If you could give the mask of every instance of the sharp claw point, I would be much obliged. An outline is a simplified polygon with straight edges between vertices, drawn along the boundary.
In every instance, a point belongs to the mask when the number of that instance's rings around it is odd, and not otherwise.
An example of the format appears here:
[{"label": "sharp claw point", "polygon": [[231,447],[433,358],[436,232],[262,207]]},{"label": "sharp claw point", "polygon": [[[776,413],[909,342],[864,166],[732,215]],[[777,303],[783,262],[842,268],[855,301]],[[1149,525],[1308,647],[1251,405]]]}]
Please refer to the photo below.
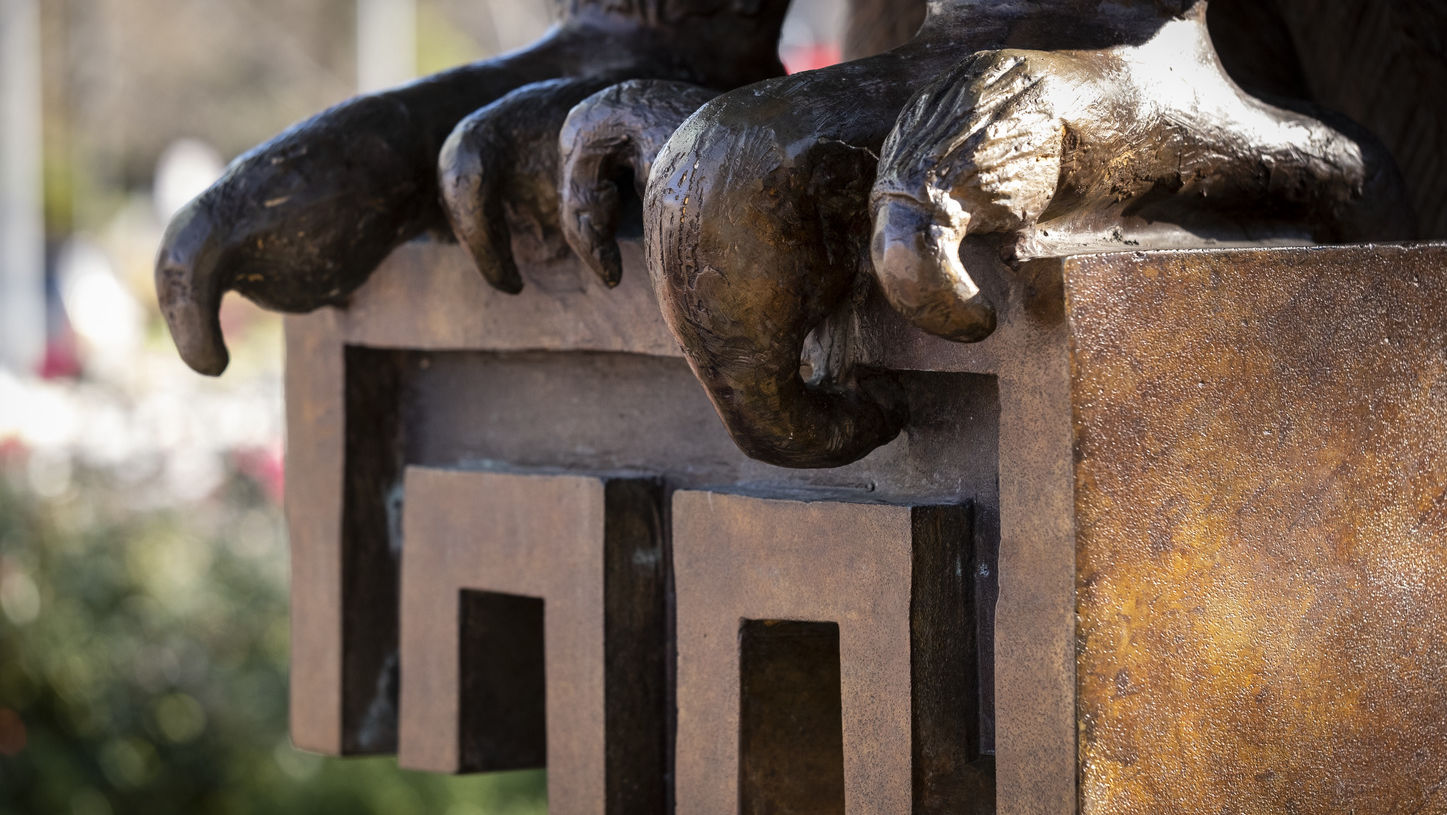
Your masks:
[{"label": "sharp claw point", "polygon": [[608,288],[615,288],[621,283],[622,275],[621,263],[616,256],[616,251],[607,253],[600,257],[598,272],[603,281]]},{"label": "sharp claw point", "polygon": [[501,255],[492,248],[503,244],[466,238],[462,243],[472,258],[476,269],[492,288],[510,294],[516,294],[522,291],[524,284],[519,271],[510,256]]},{"label": "sharp claw point", "polygon": [[508,294],[519,294],[524,288],[524,283],[520,276],[514,271],[510,274],[506,274],[500,277],[492,278],[488,278],[488,282],[496,289]]},{"label": "sharp claw point", "polygon": [[166,323],[181,358],[193,370],[203,375],[218,376],[228,367],[229,357],[219,319],[220,300],[230,287],[229,275],[216,247],[216,231],[208,205],[198,198],[180,212],[168,227],[156,264],[155,279],[158,299]]},{"label": "sharp claw point", "polygon": [[498,280],[492,279],[488,279],[489,284],[495,289],[507,294],[514,295],[521,293],[524,287],[522,280],[520,279],[507,278]]},{"label": "sharp claw point", "polygon": [[207,312],[204,307],[192,304],[175,311],[167,310],[165,316],[178,352],[185,363],[196,372],[211,376],[218,376],[225,371],[229,362],[229,354],[224,342],[217,313]]},{"label": "sharp claw point", "polygon": [[208,376],[217,377],[224,373],[229,364],[229,356],[224,354],[220,357],[215,359],[208,358],[198,359],[193,356],[189,356],[183,353],[182,358],[190,368],[200,374]]},{"label": "sharp claw point", "polygon": [[993,333],[997,325],[997,313],[993,306],[981,298],[974,302],[966,303],[957,310],[963,316],[945,337],[954,341],[970,343],[984,340]]},{"label": "sharp claw point", "polygon": [[932,334],[957,342],[979,342],[994,333],[998,318],[995,308],[978,288],[960,261],[961,229],[957,227],[941,230],[935,213],[911,197],[896,196],[875,212],[875,234],[872,249],[876,275],[890,303],[916,326]]}]

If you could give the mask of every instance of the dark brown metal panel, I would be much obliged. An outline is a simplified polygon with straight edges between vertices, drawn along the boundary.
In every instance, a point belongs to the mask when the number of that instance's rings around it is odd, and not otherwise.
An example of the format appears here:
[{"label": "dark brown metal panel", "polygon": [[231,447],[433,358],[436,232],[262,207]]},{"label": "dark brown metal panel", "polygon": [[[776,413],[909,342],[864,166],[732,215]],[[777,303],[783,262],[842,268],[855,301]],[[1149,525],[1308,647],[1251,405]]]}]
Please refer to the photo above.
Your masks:
[{"label": "dark brown metal panel", "polygon": [[397,565],[402,429],[399,420],[397,355],[346,347],[338,342],[332,314],[288,319],[287,426],[287,508],[292,548],[292,625],[291,728],[293,741],[301,748],[334,756],[393,752],[396,743]]},{"label": "dark brown metal panel", "polygon": [[998,409],[994,377],[936,372],[904,372],[898,377],[916,422],[907,435],[858,463],[833,470],[801,470],[777,467],[747,458],[732,442],[684,361],[639,355],[562,352],[517,353],[435,352],[411,355],[406,393],[409,463],[462,468],[543,468],[576,472],[648,472],[667,478],[673,487],[694,488],[735,485],[753,492],[777,495],[851,496],[848,500],[904,502],[943,501],[964,493],[993,506]]},{"label": "dark brown metal panel", "polygon": [[604,560],[606,743],[606,812],[626,815],[669,812],[671,799],[672,733],[672,637],[668,622],[667,595],[671,585],[671,555],[663,484],[645,479],[610,479],[605,482]]},{"label": "dark brown metal panel", "polygon": [[[399,761],[406,767],[437,772],[509,769],[545,739],[550,813],[646,814],[666,812],[666,773],[662,744],[666,709],[663,587],[666,544],[656,483],[567,476],[524,476],[409,468],[404,528],[407,546],[403,563],[401,723]],[[518,643],[502,660],[464,659],[459,645],[462,592],[541,600],[541,643]],[[537,716],[483,719],[466,716],[462,688],[489,693],[492,705],[535,706],[537,670],[509,671],[516,658],[540,645],[545,660],[545,737],[536,734]],[[514,729],[488,740],[461,727],[501,728],[511,721]],[[488,672],[487,677],[468,677],[467,667]],[[526,616],[515,599],[508,614]],[[461,748],[470,743],[482,747],[469,756]]]},{"label": "dark brown metal panel", "polygon": [[1447,442],[1447,246],[1419,246],[1125,255],[1071,260],[1067,276],[1074,349],[1079,592],[1079,671],[1082,801],[1086,815],[1156,815],[1160,813],[1418,813],[1447,811]]},{"label": "dark brown metal panel", "polygon": [[[772,500],[703,492],[678,492],[673,503],[678,649],[677,811],[729,815],[744,811],[877,813],[992,812],[993,777],[987,762],[976,764],[979,691],[972,628],[975,624],[963,564],[969,562],[970,510],[963,507],[929,508]],[[828,762],[828,728],[820,724],[831,709],[815,698],[830,675],[833,650],[812,637],[813,648],[788,648],[779,640],[753,652],[739,641],[741,620],[837,625],[838,707],[842,725],[843,810],[830,806],[831,796],[803,796],[801,779],[779,777],[770,766],[800,767]],[[771,698],[743,700],[762,672],[774,674],[802,690],[811,726],[794,734],[792,743],[761,717],[780,715],[787,703]],[[923,655],[919,649],[947,642],[953,646]],[[916,574],[932,576],[916,585]]]},{"label": "dark brown metal panel", "polygon": [[[372,347],[422,350],[569,351],[617,352],[682,358],[682,353],[661,318],[638,242],[622,241],[623,282],[614,290],[602,287],[583,263],[570,259],[525,268],[529,284],[516,296],[488,288],[459,247],[440,243],[412,242],[395,250],[342,309],[321,308],[311,316],[292,318],[297,323],[326,316],[327,328],[340,343]],[[1035,339],[1029,325],[1003,315],[995,334],[981,343],[959,344],[929,335],[907,324],[878,296],[871,298],[850,341],[857,364],[901,370],[994,373],[1016,348]],[[1028,286],[1013,292],[1013,278],[980,281],[1004,310],[1039,310],[1048,294]]]},{"label": "dark brown metal panel", "polygon": [[701,815],[737,815],[739,810],[740,658],[738,639],[740,619],[798,620],[839,623],[845,790],[848,815],[870,812],[909,812],[911,797],[909,586],[911,567],[910,509],[903,507],[776,501],[702,492],[678,492],[673,501],[675,576],[677,590],[678,708],[676,795],[678,811]]},{"label": "dark brown metal panel", "polygon": [[911,578],[911,691],[912,707],[913,815],[995,815],[994,758],[981,756],[982,723],[992,719],[992,694],[985,694],[990,678],[981,668],[993,661],[982,656],[981,645],[992,647],[993,639],[979,636],[986,623],[979,615],[975,520],[969,506],[929,506],[915,508],[912,513],[913,559]]},{"label": "dark brown metal panel", "polygon": [[[289,372],[294,394],[310,388],[311,396],[292,405],[294,415],[308,404],[332,404],[330,423],[291,422],[289,451],[294,462],[330,457],[331,474],[293,480],[293,490],[308,497],[292,501],[293,540],[297,559],[313,565],[297,569],[295,710],[313,719],[344,696],[345,710],[327,725],[297,726],[298,744],[333,754],[389,751],[394,746],[396,675],[396,553],[403,546],[396,528],[401,511],[400,468],[404,462],[446,467],[562,469],[578,472],[652,471],[681,486],[726,484],[778,494],[847,495],[863,501],[945,500],[962,494],[979,498],[988,528],[995,524],[997,400],[994,377],[925,371],[901,375],[917,424],[893,446],[855,465],[835,471],[791,471],[748,460],[729,441],[707,401],[681,361],[635,354],[559,353],[398,352],[350,345],[336,323],[337,312],[325,311],[289,322],[294,341],[330,349],[344,361],[332,378],[316,363],[320,350],[295,358]],[[327,619],[317,606],[333,593],[338,595]],[[339,449],[328,448],[328,432],[340,433]],[[343,485],[331,498],[321,484]],[[378,274],[379,279],[398,273],[391,265]]]},{"label": "dark brown metal panel", "polygon": [[[1073,432],[1069,407],[1070,374],[1060,259],[1032,261],[1012,270],[986,256],[976,256],[973,265],[995,271],[976,280],[997,306],[1000,321],[993,335],[975,344],[950,343],[908,327],[876,300],[861,314],[861,355],[872,364],[891,369],[981,371],[997,375],[999,397],[998,464],[999,537],[998,600],[994,608],[994,734],[999,812],[1054,815],[1074,810],[1076,799],[1074,478],[1071,455]],[[981,455],[996,454],[982,445],[975,450]]]},{"label": "dark brown metal panel", "polygon": [[291,548],[291,611],[290,728],[293,741],[299,749],[332,755],[341,755],[343,745],[341,704],[342,668],[342,593],[340,576],[342,551],[342,495],[344,487],[344,351],[337,341],[331,312],[303,318],[293,317],[286,320],[286,409],[287,435],[285,500]]},{"label": "dark brown metal panel", "polygon": [[542,599],[547,681],[553,687],[570,689],[565,699],[549,689],[549,722],[569,721],[573,736],[547,740],[552,748],[574,748],[572,765],[555,755],[548,756],[557,784],[571,775],[574,790],[602,798],[603,702],[603,482],[590,478],[506,476],[409,468],[407,475],[403,533],[408,543],[404,562],[401,624],[403,641],[399,761],[408,768],[451,773],[463,769],[458,750],[461,671],[459,644],[460,597],[464,589]]},{"label": "dark brown metal panel", "polygon": [[1073,488],[1071,474],[1066,337],[1060,299],[1061,263],[1041,260],[1015,271],[1007,320],[1016,333],[1012,349],[1001,351],[1000,507],[999,597],[995,621],[996,754],[998,810],[1011,815],[1056,815],[1072,811],[1076,801],[1075,641]]},{"label": "dark brown metal panel", "polygon": [[[918,371],[901,377],[912,406],[913,427],[890,447],[838,472],[785,470],[748,461],[729,443],[687,372],[662,369],[673,362],[625,355],[535,354],[479,356],[410,354],[405,365],[403,408],[408,462],[451,467],[533,466],[594,472],[641,468],[665,474],[671,483],[692,486],[728,484],[733,488],[789,495],[850,495],[849,500],[937,501],[963,495],[978,501],[980,617],[988,627],[993,606],[993,551],[1000,534],[1014,540],[1004,556],[1020,560],[1005,576],[1017,575],[1029,592],[1012,591],[1001,604],[1052,602],[1064,610],[1053,619],[1013,617],[1004,624],[1012,643],[999,654],[1021,662],[1014,672],[1025,684],[994,683],[1012,690],[999,704],[1014,734],[1004,752],[1016,750],[1019,782],[1001,786],[1039,796],[1040,751],[1064,751],[1061,766],[1074,767],[1073,741],[1062,748],[1059,734],[1073,732],[1073,679],[1059,673],[1059,664],[1072,666],[1073,606],[1069,598],[1032,590],[1056,560],[1067,585],[1074,575],[1071,543],[1055,534],[1062,522],[1030,507],[1044,491],[1035,453],[1024,455],[1019,444],[1000,454],[996,439],[1006,435],[1048,452],[1053,442],[1036,415],[1051,405],[1041,377],[1064,368],[1064,341],[1058,339],[1058,263],[1043,285],[1028,283],[1011,296],[995,336],[975,346],[953,344],[920,333],[873,306],[857,329],[861,362]],[[620,350],[644,350],[597,329],[611,297],[627,296],[628,276],[645,274],[633,264],[636,249],[624,244],[625,286],[612,293],[570,289],[566,307],[532,313],[532,325],[504,324],[514,335],[469,330],[464,337],[426,308],[412,315],[395,305],[411,285],[430,303],[459,302],[491,314],[530,297],[547,298],[548,285],[531,286],[516,298],[451,280],[472,274],[459,252],[412,244],[396,253],[359,293],[349,311],[326,310],[288,322],[288,334],[317,346],[331,344],[339,358],[345,345],[384,342],[410,347],[585,349],[590,342]],[[318,490],[292,507],[292,529],[298,557],[326,566],[297,572],[298,624],[295,707],[312,715],[334,703],[343,682],[339,655],[324,675],[306,667],[340,651],[341,619],[339,599],[331,623],[307,609],[341,588],[341,500]],[[327,453],[326,438],[294,420],[290,429],[291,458],[330,455],[337,482],[343,470],[341,451]],[[997,377],[948,371],[998,371],[1002,360],[1019,360],[1012,369],[1011,404],[1030,408],[1002,420]],[[299,356],[287,374],[296,391],[308,386],[323,399],[325,372]],[[654,449],[663,435],[700,448],[672,458],[637,455]],[[1016,503],[1010,532],[1000,532],[999,490],[1010,490]],[[1071,695],[1045,715],[1041,689],[1072,688]],[[591,429],[569,439],[537,431],[560,423]],[[600,317],[581,319],[582,329],[569,328],[569,315],[581,308],[594,308]],[[339,720],[327,731],[336,741],[329,752],[341,752]],[[1014,463],[996,479],[998,455]],[[1032,542],[1060,556],[1041,560]],[[1052,643],[1044,649],[1029,645],[1037,636]],[[989,748],[993,729],[987,717],[983,730]],[[543,278],[562,286],[555,268]],[[326,518],[335,518],[327,533],[317,531]],[[1060,365],[1041,363],[1054,352]]]}]

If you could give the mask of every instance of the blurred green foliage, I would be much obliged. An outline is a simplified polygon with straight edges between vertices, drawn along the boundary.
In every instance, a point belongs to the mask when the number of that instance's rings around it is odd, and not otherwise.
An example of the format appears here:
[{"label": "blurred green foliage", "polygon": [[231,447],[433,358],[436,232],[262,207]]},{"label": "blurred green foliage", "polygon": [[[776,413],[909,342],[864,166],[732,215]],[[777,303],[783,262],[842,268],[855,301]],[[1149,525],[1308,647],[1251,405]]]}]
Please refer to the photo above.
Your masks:
[{"label": "blurred green foliage", "polygon": [[279,513],[258,484],[235,472],[211,499],[186,508],[144,507],[122,474],[75,470],[64,489],[37,493],[26,479],[22,458],[14,455],[0,471],[0,815],[275,815],[279,813],[348,813],[386,815],[507,815],[546,812],[542,772],[449,778],[402,772],[391,759],[341,760],[308,756],[291,748],[286,735],[288,637],[285,546]]}]

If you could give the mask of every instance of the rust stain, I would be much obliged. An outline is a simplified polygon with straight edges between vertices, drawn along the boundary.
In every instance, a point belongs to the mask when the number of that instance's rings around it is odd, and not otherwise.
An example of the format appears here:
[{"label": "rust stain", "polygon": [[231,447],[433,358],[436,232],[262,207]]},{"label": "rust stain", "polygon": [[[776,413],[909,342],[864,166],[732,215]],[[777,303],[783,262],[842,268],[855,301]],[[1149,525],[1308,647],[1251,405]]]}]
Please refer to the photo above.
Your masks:
[{"label": "rust stain", "polygon": [[1447,247],[1338,249],[1119,256],[1079,261],[1068,283],[1072,317],[1078,532],[1078,699],[1082,812],[1091,815],[1182,813],[1406,813],[1447,811],[1440,789],[1447,775],[1447,388]]}]

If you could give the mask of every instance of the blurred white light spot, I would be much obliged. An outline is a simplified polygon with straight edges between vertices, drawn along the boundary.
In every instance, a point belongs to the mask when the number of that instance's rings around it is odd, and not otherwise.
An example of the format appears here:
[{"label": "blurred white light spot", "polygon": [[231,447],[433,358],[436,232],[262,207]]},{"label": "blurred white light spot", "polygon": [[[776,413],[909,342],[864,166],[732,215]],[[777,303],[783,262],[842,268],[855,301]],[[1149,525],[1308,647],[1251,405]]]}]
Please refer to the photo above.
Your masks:
[{"label": "blurred white light spot", "polygon": [[62,390],[46,383],[19,379],[0,369],[0,440],[16,438],[27,446],[44,449],[61,448],[71,443],[75,437],[78,420],[76,405]]},{"label": "blurred white light spot", "polygon": [[13,624],[20,626],[34,621],[39,615],[41,600],[39,591],[35,583],[26,573],[19,571],[9,571],[0,582],[0,607]]},{"label": "blurred white light spot", "polygon": [[211,494],[224,481],[225,471],[218,456],[211,451],[193,448],[177,449],[167,462],[166,484],[169,491],[183,502],[189,503],[197,501]]},{"label": "blurred white light spot", "polygon": [[107,256],[95,246],[80,240],[71,240],[62,249],[57,263],[62,300],[74,329],[100,353],[122,353],[129,355],[141,342],[144,314],[141,306],[118,279]]},{"label": "blurred white light spot", "polygon": [[183,139],[171,143],[162,154],[158,162],[154,184],[154,196],[157,216],[162,223],[169,222],[178,211],[218,179],[224,170],[224,162],[219,152],[206,143],[193,139]]},{"label": "blurred white light spot", "polygon": [[18,379],[5,368],[0,368],[0,441],[16,438],[22,433],[23,400],[26,396],[26,389]]}]

